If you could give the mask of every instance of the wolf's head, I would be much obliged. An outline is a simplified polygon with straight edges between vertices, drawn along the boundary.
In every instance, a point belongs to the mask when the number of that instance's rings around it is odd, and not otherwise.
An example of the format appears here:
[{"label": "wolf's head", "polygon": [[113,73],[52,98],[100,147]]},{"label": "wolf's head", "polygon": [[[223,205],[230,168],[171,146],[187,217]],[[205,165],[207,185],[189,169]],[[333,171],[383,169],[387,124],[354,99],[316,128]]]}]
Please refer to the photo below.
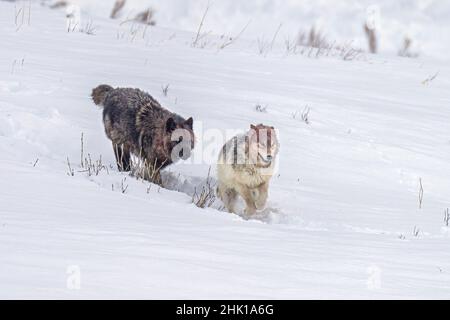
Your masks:
[{"label": "wolf's head", "polygon": [[193,130],[193,118],[191,117],[187,120],[177,115],[173,115],[167,119],[165,125],[165,141],[166,148],[171,156],[172,163],[178,161],[180,158],[184,160],[188,159],[191,155],[191,151],[194,147],[195,138]]},{"label": "wolf's head", "polygon": [[261,124],[256,125],[250,125],[249,138],[250,138],[249,149],[250,158],[253,159],[254,164],[259,167],[266,168],[270,166],[274,161],[279,149],[279,145],[276,133],[274,127]]}]

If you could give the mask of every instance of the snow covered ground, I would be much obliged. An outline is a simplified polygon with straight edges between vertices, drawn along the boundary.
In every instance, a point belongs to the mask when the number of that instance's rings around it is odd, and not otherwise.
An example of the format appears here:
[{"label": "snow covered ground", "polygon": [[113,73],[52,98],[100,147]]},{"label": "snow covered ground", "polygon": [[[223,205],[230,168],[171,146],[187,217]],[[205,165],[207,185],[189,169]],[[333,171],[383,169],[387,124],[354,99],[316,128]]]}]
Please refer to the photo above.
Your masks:
[{"label": "snow covered ground", "polygon": [[[251,298],[363,298],[450,298],[450,229],[444,225],[444,210],[450,207],[450,95],[450,65],[431,58],[408,59],[390,55],[363,55],[346,62],[340,56],[286,55],[281,43],[265,54],[259,54],[256,41],[242,39],[220,50],[224,38],[209,36],[204,48],[192,47],[193,33],[160,27],[144,29],[141,25],[123,24],[97,15],[92,23],[93,35],[67,31],[64,13],[37,4],[0,2],[0,250],[0,298],[228,298],[232,299]],[[100,110],[90,101],[90,89],[101,83],[144,88],[169,109],[195,118],[198,143],[193,160],[171,166],[165,174],[173,190],[162,189],[116,171],[110,141],[105,137]],[[229,130],[245,130],[252,122],[272,124],[278,129],[281,142],[278,175],[273,178],[267,210],[250,220],[212,208],[200,209],[191,203],[192,191],[203,184],[211,165],[214,178],[214,160],[222,143],[210,140],[212,135]],[[84,154],[95,160],[101,157],[108,169],[90,177],[80,166],[82,133]],[[310,108],[308,125],[299,117],[306,105]],[[422,205],[419,209],[420,180],[423,188]],[[255,111],[257,103],[266,108],[266,112]],[[160,89],[170,83],[167,96]],[[81,28],[90,29],[85,19]]]},{"label": "snow covered ground", "polygon": [[[255,41],[259,38],[271,40],[276,30],[280,27],[277,38],[281,42],[295,39],[301,31],[308,33],[312,26],[331,42],[344,43],[352,41],[356,47],[367,48],[367,42],[363,27],[366,21],[375,24],[380,53],[395,54],[401,49],[405,38],[412,40],[410,52],[414,54],[448,60],[450,48],[446,39],[450,39],[450,6],[447,1],[437,0],[316,0],[253,0],[249,1],[235,0],[198,0],[194,1],[178,0],[127,0],[119,19],[124,20],[149,7],[155,10],[155,22],[160,26],[185,30],[196,31],[206,8],[209,2],[209,9],[204,24],[205,30],[217,34],[236,35],[247,25],[242,37]],[[74,4],[79,6],[88,14],[106,17],[110,14],[115,0],[68,0]]]}]

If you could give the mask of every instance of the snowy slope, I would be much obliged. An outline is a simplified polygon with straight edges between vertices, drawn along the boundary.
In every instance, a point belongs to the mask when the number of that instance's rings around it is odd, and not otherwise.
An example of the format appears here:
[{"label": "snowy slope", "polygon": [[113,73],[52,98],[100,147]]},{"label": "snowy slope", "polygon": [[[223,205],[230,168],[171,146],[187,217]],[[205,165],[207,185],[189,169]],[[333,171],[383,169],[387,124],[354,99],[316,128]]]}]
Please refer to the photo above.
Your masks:
[{"label": "snowy slope", "polygon": [[[436,0],[405,0],[401,1],[381,0],[255,0],[248,1],[234,0],[209,0],[209,9],[204,24],[205,30],[217,34],[237,35],[248,24],[242,37],[255,41],[259,39],[271,39],[281,23],[277,39],[281,44],[287,39],[295,39],[299,32],[308,32],[313,26],[325,36],[329,42],[345,43],[351,41],[358,47],[367,49],[367,41],[363,29],[364,22],[369,21],[376,25],[380,52],[394,54],[400,50],[406,36],[412,40],[411,53],[448,60],[449,45],[446,39],[450,39],[450,5],[448,1]],[[175,0],[128,0],[119,19],[124,20],[149,7],[154,8],[156,21],[159,26],[185,30],[196,31],[200,21],[208,4],[208,0],[197,1]],[[94,16],[108,17],[115,0],[71,0],[71,2],[81,7],[85,12]]]},{"label": "snowy slope", "polygon": [[[349,62],[337,57],[310,58],[300,55],[285,55],[281,48],[260,56],[255,42],[242,40],[221,51],[216,47],[223,40],[217,37],[204,49],[191,47],[193,33],[157,27],[145,30],[98,17],[94,20],[95,36],[80,32],[68,32],[61,12],[33,4],[30,22],[15,24],[15,5],[0,1],[0,110],[0,298],[450,298],[450,234],[443,221],[444,210],[449,207],[450,146],[449,105],[450,66],[431,60],[366,55]],[[193,160],[170,167],[165,176],[171,180],[172,191],[145,184],[115,170],[112,149],[103,131],[100,110],[89,100],[90,89],[101,83],[144,88],[171,110],[195,118],[198,143]],[[192,190],[202,184],[217,154],[221,141],[210,141],[212,135],[227,130],[245,130],[252,123],[268,123],[279,129],[281,144],[278,175],[272,181],[268,209],[253,220],[213,209],[200,209],[191,203]],[[97,176],[88,176],[80,167],[80,137],[83,132],[84,153],[109,165]],[[311,108],[308,124],[293,116],[307,105]],[[424,189],[422,207],[418,203],[420,179]],[[256,112],[255,104],[267,105],[267,113]],[[80,289],[71,285],[75,275],[80,281]],[[160,88],[170,83],[167,98]],[[68,175],[68,158],[75,176]]]}]

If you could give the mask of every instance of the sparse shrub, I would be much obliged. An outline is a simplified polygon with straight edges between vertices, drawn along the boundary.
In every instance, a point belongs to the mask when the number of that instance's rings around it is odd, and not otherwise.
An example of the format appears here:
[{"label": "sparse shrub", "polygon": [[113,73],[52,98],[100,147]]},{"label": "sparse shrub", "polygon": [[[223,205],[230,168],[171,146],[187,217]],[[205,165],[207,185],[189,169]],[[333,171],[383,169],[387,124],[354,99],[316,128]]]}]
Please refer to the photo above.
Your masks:
[{"label": "sparse shrub", "polygon": [[444,212],[444,222],[446,227],[449,227],[450,221],[450,212],[448,207]]},{"label": "sparse shrub", "polygon": [[193,48],[194,47],[198,47],[202,38],[203,38],[208,34],[202,32],[203,26],[210,7],[210,3],[208,0],[208,2],[201,20],[198,27],[196,35],[192,43]]},{"label": "sparse shrub", "polygon": [[131,20],[127,20],[123,22],[120,24],[121,26],[127,24],[125,23],[131,22],[130,27],[125,31],[121,31],[120,29],[117,33],[117,39],[123,39],[127,38],[129,41],[133,43],[139,35],[140,34],[143,40],[147,39],[146,38],[146,33],[148,26],[149,25],[143,25],[139,23],[136,23],[132,18]]},{"label": "sparse shrub", "polygon": [[137,14],[134,19],[137,22],[139,22],[144,24],[153,26],[156,25],[156,20],[155,22],[154,17],[155,11],[151,8],[149,8]]},{"label": "sparse shrub", "polygon": [[126,3],[126,0],[116,0],[116,1],[113,8],[111,13],[110,18],[115,19],[117,18],[120,11],[122,10]]},{"label": "sparse shrub", "polygon": [[16,28],[16,32],[20,30],[22,26],[24,26],[26,23],[29,27],[31,24],[31,1],[27,3],[23,3],[21,7],[19,7],[15,5],[15,9],[14,20]]},{"label": "sparse shrub", "polygon": [[304,123],[309,124],[310,124],[309,116],[310,110],[311,110],[309,106],[305,106],[303,110],[304,111],[294,111],[296,112],[292,113],[292,117],[293,119],[297,119],[300,118]]},{"label": "sparse shrub", "polygon": [[297,40],[295,46],[301,46],[320,49],[328,49],[333,46],[333,44],[328,42],[325,35],[324,35],[322,31],[317,31],[315,27],[313,25],[309,31],[309,32],[304,31],[300,31],[297,37]]},{"label": "sparse shrub", "polygon": [[314,26],[310,29],[306,44],[305,45],[304,41],[305,37],[301,35],[299,37],[299,41],[302,41],[303,41],[303,44],[299,42],[300,44],[315,48],[329,48],[330,46],[325,36],[322,32],[323,31],[316,31],[315,27]]},{"label": "sparse shrub", "polygon": [[364,29],[368,42],[369,52],[374,54],[377,53],[378,49],[378,44],[376,32],[374,27],[369,27],[369,26],[366,22],[364,25]]},{"label": "sparse shrub", "polygon": [[353,41],[346,44],[336,44],[337,41],[329,42],[322,31],[317,31],[314,26],[308,31],[300,31],[295,42],[290,41],[290,39],[285,39],[286,54],[291,53],[305,55],[308,57],[320,58],[321,57],[340,57],[345,61],[349,61],[359,59],[362,55],[363,51],[352,46]]},{"label": "sparse shrub", "polygon": [[170,84],[168,84],[164,86],[161,86],[162,90],[164,96],[166,97],[168,96],[168,92]]},{"label": "sparse shrub", "polygon": [[267,106],[262,107],[260,104],[259,104],[255,106],[255,110],[258,112],[265,113],[267,113]]},{"label": "sparse shrub", "polygon": [[[162,166],[163,168],[164,163],[158,166],[155,159],[155,163],[148,163],[147,160],[143,160],[143,157],[139,156],[139,157],[132,155],[130,162],[130,175],[135,177],[137,179],[141,179],[155,184],[162,185],[161,172]],[[121,166],[122,159],[119,159],[118,162],[119,166]]]},{"label": "sparse shrub", "polygon": [[[87,173],[87,176],[98,176],[103,170],[109,174],[109,170],[107,166],[103,164],[102,158],[101,154],[97,160],[93,160],[90,154],[88,152],[87,156],[84,156],[85,153],[84,148],[84,135],[85,134],[81,133],[81,137],[80,142],[81,140],[80,155],[80,169],[76,172],[83,173]],[[73,169],[68,157],[67,156],[68,176],[75,176],[75,170]]]},{"label": "sparse shrub", "polygon": [[88,35],[95,35],[95,32],[96,28],[93,24],[93,21],[91,20],[87,20],[89,21],[85,23],[84,26],[81,27],[79,31]]},{"label": "sparse shrub", "polygon": [[58,9],[67,7],[69,3],[67,2],[69,1],[61,0],[63,1],[58,1],[48,7],[52,8],[50,9]]},{"label": "sparse shrub", "polygon": [[405,37],[404,40],[402,48],[399,50],[398,55],[403,57],[407,57],[414,58],[418,57],[418,54],[416,53],[412,53],[411,50],[412,41],[409,37]]},{"label": "sparse shrub", "polygon": [[297,49],[298,45],[298,42],[294,41],[291,41],[289,37],[287,37],[284,42],[286,50],[286,54],[291,54],[289,53],[296,54]]},{"label": "sparse shrub", "polygon": [[106,171],[109,175],[109,171],[107,166],[103,164],[101,155],[100,154],[99,159],[95,160],[91,160],[91,155],[88,153],[87,157],[85,158],[83,163],[82,164],[82,170],[81,170],[77,172],[83,173],[87,173],[88,176],[97,176],[101,173],[99,172]]},{"label": "sparse shrub", "polygon": [[239,33],[235,36],[228,36],[222,35],[221,37],[224,41],[223,43],[219,45],[219,49],[223,49],[237,41],[247,28],[250,23],[250,20]]},{"label": "sparse shrub", "polygon": [[202,187],[199,193],[195,188],[194,193],[192,196],[192,203],[194,203],[197,207],[202,208],[207,208],[212,207],[216,200],[217,199],[216,194],[216,186],[212,181],[212,179],[210,175],[210,169],[209,168],[207,177],[205,183]]},{"label": "sparse shrub", "polygon": [[276,41],[277,37],[282,26],[282,24],[279,24],[278,28],[275,31],[271,41],[270,42],[266,41],[264,37],[258,38],[257,39],[258,50],[259,54],[266,56],[268,52],[272,50]]},{"label": "sparse shrub", "polygon": [[353,48],[350,46],[346,47],[344,47],[340,50],[341,56],[344,61],[350,61],[358,59],[362,54],[362,50]]}]

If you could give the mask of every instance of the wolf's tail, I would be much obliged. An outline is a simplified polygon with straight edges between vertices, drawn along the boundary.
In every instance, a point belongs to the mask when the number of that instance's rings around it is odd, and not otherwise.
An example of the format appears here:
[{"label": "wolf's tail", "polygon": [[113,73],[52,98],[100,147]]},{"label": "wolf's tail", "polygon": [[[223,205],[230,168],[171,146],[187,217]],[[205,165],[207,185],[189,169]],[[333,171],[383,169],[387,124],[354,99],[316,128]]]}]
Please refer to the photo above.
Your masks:
[{"label": "wolf's tail", "polygon": [[106,98],[109,92],[113,90],[113,87],[112,87],[108,85],[102,84],[93,89],[92,92],[91,96],[93,100],[96,105],[103,106]]}]

